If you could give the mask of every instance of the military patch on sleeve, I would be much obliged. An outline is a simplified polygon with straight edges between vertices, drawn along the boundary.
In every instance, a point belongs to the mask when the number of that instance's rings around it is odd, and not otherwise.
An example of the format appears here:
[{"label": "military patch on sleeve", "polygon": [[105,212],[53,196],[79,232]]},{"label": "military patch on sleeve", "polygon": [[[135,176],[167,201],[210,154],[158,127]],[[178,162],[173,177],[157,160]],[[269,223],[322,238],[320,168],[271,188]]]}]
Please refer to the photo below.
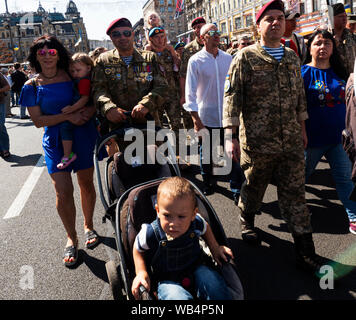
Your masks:
[{"label": "military patch on sleeve", "polygon": [[231,86],[230,79],[229,80],[229,75],[227,75],[226,78],[224,86],[224,92],[228,92]]}]

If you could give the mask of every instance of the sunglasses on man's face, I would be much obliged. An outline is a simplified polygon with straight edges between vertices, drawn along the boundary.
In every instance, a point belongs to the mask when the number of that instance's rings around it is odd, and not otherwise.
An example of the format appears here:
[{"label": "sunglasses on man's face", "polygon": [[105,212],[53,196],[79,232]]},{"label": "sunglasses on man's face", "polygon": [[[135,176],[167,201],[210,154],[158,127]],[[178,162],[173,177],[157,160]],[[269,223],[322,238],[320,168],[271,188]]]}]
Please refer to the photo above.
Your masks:
[{"label": "sunglasses on man's face", "polygon": [[38,49],[37,51],[37,55],[43,57],[47,55],[52,56],[56,56],[58,52],[57,51],[56,49],[51,49],[47,50],[43,49]]},{"label": "sunglasses on man's face", "polygon": [[211,30],[206,33],[207,34],[212,37],[215,36],[220,36],[221,34],[221,32],[217,30]]},{"label": "sunglasses on man's face", "polygon": [[133,32],[129,30],[125,30],[121,33],[120,31],[113,31],[111,34],[112,37],[117,38],[121,37],[121,35],[125,36],[126,37],[130,37],[132,33]]}]

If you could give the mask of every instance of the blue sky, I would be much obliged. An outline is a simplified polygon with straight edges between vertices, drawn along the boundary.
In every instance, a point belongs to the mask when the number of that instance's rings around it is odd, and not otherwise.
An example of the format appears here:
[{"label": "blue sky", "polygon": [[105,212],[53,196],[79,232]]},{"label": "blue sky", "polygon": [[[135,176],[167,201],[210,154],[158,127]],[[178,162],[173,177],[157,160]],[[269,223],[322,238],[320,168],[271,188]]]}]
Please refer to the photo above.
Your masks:
[{"label": "blue sky", "polygon": [[[110,22],[119,17],[127,17],[134,25],[142,16],[142,8],[147,0],[96,0],[74,0],[79,12],[80,12],[85,24],[89,39],[98,40],[108,38],[105,32]],[[22,12],[37,11],[39,0],[7,0],[9,12]],[[41,0],[42,7],[47,11],[54,12],[55,7],[57,12],[65,13],[69,0],[63,0],[59,1],[55,0]],[[0,12],[5,12],[5,0],[0,0]]]}]

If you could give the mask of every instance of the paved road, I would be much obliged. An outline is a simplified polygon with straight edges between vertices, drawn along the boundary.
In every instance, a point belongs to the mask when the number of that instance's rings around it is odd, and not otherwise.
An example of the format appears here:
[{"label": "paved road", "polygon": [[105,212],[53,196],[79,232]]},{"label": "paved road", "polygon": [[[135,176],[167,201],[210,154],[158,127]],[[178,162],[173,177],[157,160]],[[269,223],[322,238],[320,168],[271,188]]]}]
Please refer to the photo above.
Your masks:
[{"label": "paved road", "polygon": [[[7,161],[0,159],[0,247],[2,258],[0,266],[0,299],[78,300],[108,300],[112,299],[104,264],[109,260],[117,260],[113,230],[111,223],[102,224],[101,220],[104,210],[98,196],[95,212],[95,226],[102,239],[102,243],[93,250],[85,249],[78,186],[75,181],[75,198],[78,210],[77,219],[77,227],[80,244],[80,264],[74,269],[66,269],[61,262],[64,247],[66,242],[64,230],[55,208],[55,194],[48,174],[41,158],[42,154],[41,143],[42,130],[34,127],[30,121],[14,118],[7,121],[11,142],[12,157]],[[237,209],[230,198],[230,193],[227,189],[227,182],[219,178],[217,192],[209,197],[223,225],[235,255],[240,277],[248,300],[293,300],[356,299],[356,237],[348,233],[347,218],[334,190],[327,164],[321,163],[307,188],[308,203],[311,210],[315,244],[319,254],[334,260],[344,267],[345,276],[336,283],[333,289],[321,289],[319,282],[302,272],[295,269],[292,239],[279,213],[275,187],[270,185],[266,193],[261,215],[257,216],[256,225],[260,229],[263,241],[261,247],[251,247],[243,243],[240,236]],[[193,166],[185,175],[201,187],[201,180],[197,167]]]}]

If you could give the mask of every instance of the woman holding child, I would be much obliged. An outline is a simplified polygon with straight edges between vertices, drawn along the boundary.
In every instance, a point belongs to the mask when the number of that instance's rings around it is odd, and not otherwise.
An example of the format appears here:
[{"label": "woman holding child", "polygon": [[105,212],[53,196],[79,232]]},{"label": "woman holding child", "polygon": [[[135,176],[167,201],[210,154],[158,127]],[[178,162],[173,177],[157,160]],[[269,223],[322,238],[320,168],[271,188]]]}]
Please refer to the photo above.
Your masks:
[{"label": "woman holding child", "polygon": [[[62,44],[53,36],[45,35],[35,40],[30,50],[28,60],[37,73],[37,77],[26,82],[22,90],[20,104],[27,107],[32,120],[36,127],[44,127],[43,146],[47,168],[56,191],[56,207],[67,234],[67,242],[64,253],[63,262],[65,266],[69,267],[76,264],[78,256],[78,239],[75,227],[76,211],[73,194],[73,184],[71,175],[72,171],[76,172],[80,190],[81,202],[84,218],[84,229],[86,237],[85,246],[94,247],[98,242],[98,237],[93,228],[93,215],[96,198],[96,194],[93,179],[93,151],[97,136],[94,119],[95,108],[91,105],[72,112],[64,113],[62,109],[73,104],[75,93],[72,79],[69,74],[69,68],[71,64],[71,59],[69,54]],[[77,155],[77,159],[64,168],[57,168],[63,157],[63,148],[60,130],[60,125],[65,122],[70,122],[73,126],[73,151]]]}]

